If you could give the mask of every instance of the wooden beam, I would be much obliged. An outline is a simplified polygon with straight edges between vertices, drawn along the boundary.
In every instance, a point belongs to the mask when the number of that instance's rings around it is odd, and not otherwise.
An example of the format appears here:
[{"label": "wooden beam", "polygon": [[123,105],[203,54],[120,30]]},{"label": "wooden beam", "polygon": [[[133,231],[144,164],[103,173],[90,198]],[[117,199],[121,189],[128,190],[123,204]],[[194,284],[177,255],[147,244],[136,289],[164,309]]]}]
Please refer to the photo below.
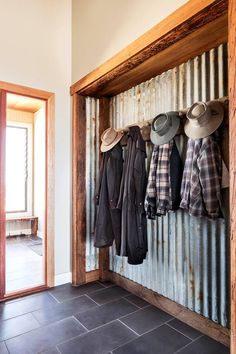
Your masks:
[{"label": "wooden beam", "polygon": [[236,4],[235,0],[229,0],[229,56],[228,54],[229,61],[229,137],[230,159],[230,227],[231,237],[230,241],[231,263],[231,354],[236,354]]},{"label": "wooden beam", "polygon": [[162,296],[151,290],[146,288],[141,285],[121,276],[121,275],[110,271],[110,280],[121,287],[138,296],[155,306],[168,313],[176,318],[180,320],[204,334],[218,341],[227,346],[229,346],[230,341],[229,330],[206,318],[171,300],[163,296]]},{"label": "wooden beam", "polygon": [[0,299],[4,298],[5,292],[5,264],[6,242],[5,217],[5,158],[6,148],[5,144],[6,134],[6,92],[0,89]]},{"label": "wooden beam", "polygon": [[[109,99],[107,98],[100,98],[99,103],[99,139],[100,141],[101,136],[105,129],[106,129],[110,126],[109,111]],[[109,264],[109,248],[103,248],[99,249],[99,278],[103,281],[104,281],[108,279]],[[101,161],[101,156],[100,158],[100,163]]]},{"label": "wooden beam", "polygon": [[[151,77],[156,75],[157,67],[151,67],[147,73],[143,72],[141,65],[149,59],[169,48],[170,48],[171,59],[178,63],[183,56],[180,52],[184,49],[182,45],[177,52],[174,45],[195,32],[196,39],[193,47],[188,40],[188,47],[193,48],[195,54],[187,53],[189,60],[189,54],[194,55],[199,54],[209,49],[209,41],[216,45],[225,38],[225,23],[227,27],[227,20],[225,16],[223,18],[224,24],[220,26],[216,20],[227,13],[228,4],[228,0],[190,0],[188,2],[121,51],[96,69],[71,86],[71,94],[78,92],[79,94],[88,95],[99,97],[106,92],[107,97],[130,88],[131,82],[128,86],[126,81],[122,80],[122,75],[127,74],[131,80],[134,79],[133,74],[128,75],[134,69],[139,67],[138,73],[143,77],[131,83],[137,84]],[[120,78],[120,86],[118,91],[113,91],[106,90],[106,86],[114,80]],[[168,65],[163,67],[157,63],[158,72],[168,70]],[[202,27],[202,31],[197,34]],[[210,25],[211,21],[214,24]]]},{"label": "wooden beam", "polygon": [[55,271],[54,267],[55,241],[55,96],[53,93],[46,101],[46,168],[46,187],[45,193],[46,197],[45,204],[45,227],[44,250],[44,259],[46,259],[46,263],[44,260],[45,268],[45,278],[46,286],[50,287],[54,286]]},{"label": "wooden beam", "polygon": [[92,271],[86,272],[86,283],[87,283],[99,280],[99,272],[100,274],[99,270],[96,270]]},{"label": "wooden beam", "polygon": [[15,291],[5,294],[4,298],[0,299],[0,303],[19,298],[21,298],[24,296],[26,296],[38,293],[50,289],[50,288],[45,285],[41,285],[35,287],[22,290]]},{"label": "wooden beam", "polygon": [[86,166],[86,121],[85,98],[77,94],[73,94],[73,114],[72,129],[73,133],[72,140],[72,285],[78,285],[86,282],[86,186],[85,182],[86,174],[85,170]]},{"label": "wooden beam", "polygon": [[[113,96],[118,94],[156,76],[161,74],[166,71],[186,62],[190,59],[192,59],[213,48],[217,47],[221,44],[227,42],[228,37],[227,14],[222,15],[222,16],[200,28],[177,42],[171,46],[159,52],[148,59],[128,72],[118,77],[102,86],[97,88],[96,96]],[[94,87],[92,91],[86,90],[86,93],[93,94]]]},{"label": "wooden beam", "polygon": [[6,91],[9,93],[13,93],[21,95],[28,97],[38,98],[44,100],[46,100],[50,98],[53,94],[53,93],[48,91],[31,88],[26,86],[18,85],[16,84],[3,81],[0,81],[0,85],[1,89]]}]

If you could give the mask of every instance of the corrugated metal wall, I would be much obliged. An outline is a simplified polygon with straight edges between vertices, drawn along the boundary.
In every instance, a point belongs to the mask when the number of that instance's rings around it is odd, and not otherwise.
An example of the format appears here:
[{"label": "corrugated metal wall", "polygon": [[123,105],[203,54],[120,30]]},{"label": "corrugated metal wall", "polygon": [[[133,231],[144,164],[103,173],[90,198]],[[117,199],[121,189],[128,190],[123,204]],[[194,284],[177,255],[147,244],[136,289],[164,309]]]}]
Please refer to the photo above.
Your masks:
[{"label": "corrugated metal wall", "polygon": [[[148,221],[148,242],[149,252],[143,265],[137,266],[128,265],[126,259],[113,255],[115,251],[111,250],[110,269],[191,309],[219,323],[224,326],[228,326],[228,261],[229,257],[228,242],[227,222],[220,220],[214,222],[189,216],[185,211],[180,210],[176,213],[171,213],[154,221]],[[161,112],[182,109],[189,106],[194,102],[198,100],[206,101],[227,95],[227,45],[223,45],[196,58],[112,98],[110,109],[112,126],[120,128],[138,121],[151,119]],[[95,183],[98,173],[99,148],[98,133],[98,100],[87,97],[86,102],[87,128],[86,143],[86,189],[87,193],[86,206],[87,213],[86,228],[86,271],[98,270],[98,252],[93,246],[93,239],[95,212],[94,200],[95,188]],[[152,148],[152,144],[147,144],[148,155],[147,164],[149,166]]]},{"label": "corrugated metal wall", "polygon": [[86,272],[92,271],[98,269],[98,249],[94,248],[93,243],[94,232],[95,210],[95,205],[94,201],[95,193],[96,181],[98,173],[99,167],[99,123],[99,100],[90,97],[86,99],[86,124],[87,128],[86,137]]},{"label": "corrugated metal wall", "polygon": [[[171,213],[154,221],[148,221],[148,253],[147,258],[141,266],[128,265],[126,259],[116,256],[111,251],[110,264],[110,269],[191,309],[219,323],[224,326],[228,326],[228,261],[229,257],[227,224],[225,220],[211,221],[189,216],[187,212],[180,210],[175,213]],[[214,49],[127,91],[112,98],[111,103],[111,126],[118,128],[140,121],[150,119],[162,112],[181,109],[188,107],[197,100],[207,101],[227,95],[227,45],[222,45],[218,48]],[[148,143],[148,160],[150,161],[152,146]]]}]

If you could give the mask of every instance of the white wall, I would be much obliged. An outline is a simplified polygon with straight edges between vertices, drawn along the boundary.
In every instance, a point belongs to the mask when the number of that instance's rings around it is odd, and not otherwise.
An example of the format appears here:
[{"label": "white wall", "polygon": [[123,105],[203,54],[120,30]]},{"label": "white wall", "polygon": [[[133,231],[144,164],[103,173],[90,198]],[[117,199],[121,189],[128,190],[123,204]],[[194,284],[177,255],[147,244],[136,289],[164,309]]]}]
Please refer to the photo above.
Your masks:
[{"label": "white wall", "polygon": [[[55,252],[56,273],[61,282],[65,279],[63,273],[70,273],[70,242],[71,228],[70,217],[71,195],[70,189],[71,179],[71,146],[70,104],[69,87],[71,83],[72,66],[73,62],[73,75],[72,82],[76,81],[127,45],[188,0],[80,0],[7,0],[0,0],[0,45],[1,49],[0,62],[0,80],[55,92],[56,96],[55,126],[56,130],[55,172],[56,176],[55,225],[55,235],[56,239]],[[73,49],[71,43],[71,28],[73,33]],[[73,5],[73,20],[72,15],[71,1]]]},{"label": "white wall", "polygon": [[109,58],[125,47],[182,5],[188,0],[97,0],[72,0],[72,13],[73,17],[72,24],[72,46],[73,50],[72,63],[72,82],[75,82]]},{"label": "white wall", "polygon": [[46,135],[45,136],[46,131],[45,108],[42,108],[34,114],[34,203],[33,208],[34,206],[34,211],[33,215],[38,217],[38,236],[42,238],[45,237],[44,231],[45,225],[45,167],[46,167],[45,163],[45,159]]},{"label": "white wall", "polygon": [[71,0],[42,0],[38,1],[26,0],[0,0],[0,45],[1,49],[0,62],[0,80],[55,92],[56,96],[55,119],[56,139],[55,164],[56,183],[55,190],[56,194],[55,207],[55,236],[56,240],[55,251],[56,274],[66,273],[70,271],[70,207],[71,199],[70,188],[71,174],[70,129],[70,103],[69,88],[71,81]]}]

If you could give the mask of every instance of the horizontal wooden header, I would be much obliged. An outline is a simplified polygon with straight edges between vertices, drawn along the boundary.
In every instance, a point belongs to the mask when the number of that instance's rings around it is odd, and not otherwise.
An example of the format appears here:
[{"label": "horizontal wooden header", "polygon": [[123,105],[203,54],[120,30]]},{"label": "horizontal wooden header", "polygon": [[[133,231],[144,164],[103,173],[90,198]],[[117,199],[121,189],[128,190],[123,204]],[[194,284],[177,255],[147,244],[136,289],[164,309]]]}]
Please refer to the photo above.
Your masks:
[{"label": "horizontal wooden header", "polygon": [[3,81],[0,81],[0,89],[3,90],[7,91],[8,93],[12,93],[26,96],[27,97],[38,98],[43,100],[47,100],[51,97],[54,96],[54,93],[48,91],[37,89],[31,88],[26,86],[18,85],[16,84]]},{"label": "horizontal wooden header", "polygon": [[218,45],[227,41],[228,31],[228,21],[227,16],[228,4],[228,0],[190,0],[184,5],[151,29],[128,46],[103,64],[80,80],[71,86],[70,94],[79,93],[77,94],[97,97],[108,96],[113,96],[180,64]]}]

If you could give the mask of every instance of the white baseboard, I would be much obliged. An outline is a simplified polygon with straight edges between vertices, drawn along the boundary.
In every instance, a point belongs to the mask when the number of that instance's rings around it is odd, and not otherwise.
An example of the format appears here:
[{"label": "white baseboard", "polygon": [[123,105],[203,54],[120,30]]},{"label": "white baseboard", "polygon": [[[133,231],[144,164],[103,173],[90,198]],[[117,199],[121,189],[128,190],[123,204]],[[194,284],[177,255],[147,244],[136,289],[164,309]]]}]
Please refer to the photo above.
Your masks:
[{"label": "white baseboard", "polygon": [[8,230],[6,231],[6,235],[7,237],[14,236],[29,235],[31,235],[31,229],[20,229],[18,230],[10,230],[12,231]]},{"label": "white baseboard", "polygon": [[72,273],[70,272],[66,273],[64,273],[56,275],[55,278],[55,286],[61,285],[66,283],[70,283],[72,280]]}]

